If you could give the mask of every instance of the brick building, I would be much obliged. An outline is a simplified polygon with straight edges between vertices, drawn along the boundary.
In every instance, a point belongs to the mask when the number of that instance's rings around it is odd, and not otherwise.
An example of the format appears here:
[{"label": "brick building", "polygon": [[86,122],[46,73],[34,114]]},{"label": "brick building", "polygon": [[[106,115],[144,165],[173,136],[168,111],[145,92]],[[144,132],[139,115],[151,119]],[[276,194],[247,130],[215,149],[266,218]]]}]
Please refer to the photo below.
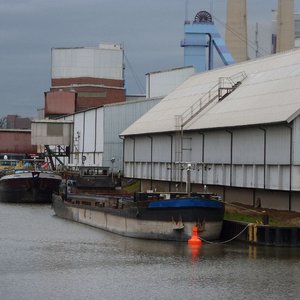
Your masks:
[{"label": "brick building", "polygon": [[52,49],[52,74],[50,91],[45,92],[45,117],[56,117],[60,115],[68,114],[107,104],[126,101],[126,93],[124,85],[124,79],[123,68],[124,64],[123,59],[124,56],[122,47],[118,44],[100,44],[99,47],[91,48],[82,47],[76,48],[56,48]]}]

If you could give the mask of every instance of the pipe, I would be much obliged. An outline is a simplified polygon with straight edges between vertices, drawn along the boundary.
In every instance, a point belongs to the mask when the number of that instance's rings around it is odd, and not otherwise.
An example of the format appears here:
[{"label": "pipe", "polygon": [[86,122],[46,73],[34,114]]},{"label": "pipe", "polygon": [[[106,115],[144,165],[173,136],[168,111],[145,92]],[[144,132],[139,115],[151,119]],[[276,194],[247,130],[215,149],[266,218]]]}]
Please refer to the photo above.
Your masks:
[{"label": "pipe", "polygon": [[96,152],[97,148],[96,150],[97,138],[97,109],[95,112],[95,122],[94,126],[95,126],[94,134],[95,132],[94,137],[94,154],[93,163],[96,164]]},{"label": "pipe", "polygon": [[170,152],[171,153],[170,162],[171,166],[170,171],[170,175],[169,188],[169,192],[171,192],[173,176],[173,135],[169,135],[171,139]]},{"label": "pipe", "polygon": [[199,134],[202,135],[202,159],[201,157],[202,161],[202,177],[201,181],[202,179],[202,184],[204,184],[204,148],[205,134],[200,132]]},{"label": "pipe", "polygon": [[293,152],[292,143],[293,129],[294,128],[290,127],[290,163],[289,178],[290,176],[289,181],[289,210],[290,212],[292,208],[291,207],[291,200],[292,200],[291,198],[292,194],[291,196],[292,190],[292,164],[293,160],[292,162],[293,157],[292,156]]},{"label": "pipe", "polygon": [[264,170],[263,175],[264,179],[264,183],[263,188],[266,189],[266,129],[262,127],[259,127],[260,130],[264,131],[264,156],[263,160]]},{"label": "pipe", "polygon": [[209,48],[208,63],[208,70],[209,70],[213,69],[213,47],[212,38],[211,34],[207,33],[207,34],[209,38]]},{"label": "pipe", "polygon": [[233,166],[232,161],[233,163],[233,132],[228,130],[225,131],[228,132],[230,135],[230,140],[231,138],[230,143],[230,184],[228,185],[232,186],[232,175],[233,171],[232,173]]},{"label": "pipe", "polygon": [[122,166],[121,175],[122,173],[124,177],[125,163],[125,140],[124,136],[119,135],[119,137],[122,141],[122,156],[121,154],[122,158]]},{"label": "pipe", "polygon": [[83,158],[84,156],[84,147],[85,143],[84,145],[85,141],[85,119],[86,115],[84,111],[83,116],[83,129],[82,133],[83,131],[82,138],[82,154],[81,152],[82,156],[81,159],[81,163],[84,164]]},{"label": "pipe", "polygon": [[290,159],[289,164],[290,164],[289,169],[289,211],[291,211],[291,202],[292,184],[292,164],[293,156],[292,158],[293,151],[292,142],[293,132],[293,128],[292,126],[284,125],[284,127],[286,127],[290,129],[290,141],[289,161]]},{"label": "pipe", "polygon": [[186,192],[189,198],[191,195],[191,164],[188,164],[187,167],[187,177],[186,188]]},{"label": "pipe", "polygon": [[133,170],[132,175],[134,179],[135,177],[135,163],[136,165],[135,158],[135,150],[136,144],[135,146],[136,140],[135,142],[135,137],[131,138],[133,139]]},{"label": "pipe", "polygon": [[148,139],[149,137],[151,141],[150,150],[150,164],[151,162],[150,169],[150,188],[152,191],[153,185],[153,138],[152,136],[148,136]]}]

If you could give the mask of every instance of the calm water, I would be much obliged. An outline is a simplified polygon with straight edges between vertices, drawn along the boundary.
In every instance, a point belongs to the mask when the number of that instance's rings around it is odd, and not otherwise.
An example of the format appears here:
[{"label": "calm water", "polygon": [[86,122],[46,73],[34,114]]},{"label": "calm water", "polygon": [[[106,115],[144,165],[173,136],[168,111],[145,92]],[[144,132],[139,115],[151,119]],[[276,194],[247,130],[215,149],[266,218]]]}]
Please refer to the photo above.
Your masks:
[{"label": "calm water", "polygon": [[300,249],[260,247],[249,247],[248,245],[233,243],[222,245],[203,244],[198,254],[193,256],[186,243],[148,241],[126,238],[86,226],[57,218],[49,206],[0,204],[0,300],[91,299],[249,299],[300,299]]}]

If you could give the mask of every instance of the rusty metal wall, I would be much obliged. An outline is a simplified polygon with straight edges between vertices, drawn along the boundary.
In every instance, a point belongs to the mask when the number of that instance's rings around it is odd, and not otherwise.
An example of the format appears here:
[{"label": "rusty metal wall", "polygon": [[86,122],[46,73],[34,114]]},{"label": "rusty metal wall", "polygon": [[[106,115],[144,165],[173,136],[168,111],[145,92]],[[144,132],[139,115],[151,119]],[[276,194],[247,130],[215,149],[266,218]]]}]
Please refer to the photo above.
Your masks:
[{"label": "rusty metal wall", "polygon": [[56,114],[70,114],[75,112],[76,97],[76,93],[75,92],[65,91],[52,91],[50,92],[46,92],[45,95],[45,116]]},{"label": "rusty metal wall", "polygon": [[31,130],[8,130],[0,129],[0,153],[9,153],[30,154],[36,154],[37,152],[37,147],[32,145],[31,144]]}]

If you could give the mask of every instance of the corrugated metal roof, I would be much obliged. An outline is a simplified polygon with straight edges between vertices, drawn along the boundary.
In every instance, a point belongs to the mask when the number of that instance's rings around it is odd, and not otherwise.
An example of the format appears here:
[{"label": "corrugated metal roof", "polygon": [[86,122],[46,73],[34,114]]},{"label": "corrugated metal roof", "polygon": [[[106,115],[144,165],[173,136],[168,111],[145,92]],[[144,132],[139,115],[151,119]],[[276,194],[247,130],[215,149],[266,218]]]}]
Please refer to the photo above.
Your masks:
[{"label": "corrugated metal roof", "polygon": [[180,115],[214,86],[218,81],[220,77],[230,77],[240,72],[245,72],[247,77],[240,86],[222,101],[216,101],[211,104],[183,128],[187,130],[204,129],[264,124],[282,122],[289,122],[299,114],[300,108],[300,49],[295,49],[290,51],[246,62],[233,65],[192,76],[143,116],[123,132],[122,135],[130,135],[150,133],[166,132],[175,130],[175,116]]}]

